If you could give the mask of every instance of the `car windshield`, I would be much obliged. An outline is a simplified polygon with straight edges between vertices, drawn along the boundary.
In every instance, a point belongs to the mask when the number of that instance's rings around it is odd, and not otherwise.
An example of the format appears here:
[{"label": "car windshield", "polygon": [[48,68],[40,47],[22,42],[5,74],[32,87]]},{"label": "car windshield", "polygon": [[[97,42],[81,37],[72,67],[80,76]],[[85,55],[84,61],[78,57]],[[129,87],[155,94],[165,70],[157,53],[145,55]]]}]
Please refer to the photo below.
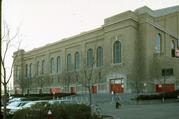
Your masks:
[{"label": "car windshield", "polygon": [[19,106],[23,106],[28,103],[30,102],[28,101],[24,101],[26,102],[21,102]]}]

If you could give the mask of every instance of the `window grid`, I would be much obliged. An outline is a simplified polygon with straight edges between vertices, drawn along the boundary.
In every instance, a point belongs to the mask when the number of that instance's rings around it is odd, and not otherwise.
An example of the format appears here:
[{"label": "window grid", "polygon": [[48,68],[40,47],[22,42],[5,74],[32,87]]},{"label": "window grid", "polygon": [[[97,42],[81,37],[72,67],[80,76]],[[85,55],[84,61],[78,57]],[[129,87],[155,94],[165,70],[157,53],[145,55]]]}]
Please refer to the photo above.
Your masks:
[{"label": "window grid", "polygon": [[29,76],[28,75],[28,64],[26,64],[25,69],[25,77]]},{"label": "window grid", "polygon": [[51,70],[50,68],[52,74],[53,72],[54,74],[54,58],[51,58]]},{"label": "window grid", "polygon": [[67,57],[67,71],[73,70],[71,69],[72,61],[71,57],[72,59],[71,54],[68,54]]},{"label": "window grid", "polygon": [[57,59],[57,65],[56,70],[57,68],[57,73],[59,73],[60,72],[61,62],[60,56],[58,56]]},{"label": "window grid", "polygon": [[87,66],[90,66],[90,68],[93,64],[93,49],[89,48],[91,49],[88,49],[87,54]]},{"label": "window grid", "polygon": [[30,65],[29,72],[29,76],[31,79],[32,75],[32,63]]},{"label": "window grid", "polygon": [[40,68],[40,64],[38,60],[37,65],[37,76],[40,74],[40,70],[39,72]]},{"label": "window grid", "polygon": [[76,52],[75,55],[75,69],[79,69],[80,67],[80,57],[79,52]]},{"label": "window grid", "polygon": [[119,41],[115,41],[114,45],[113,46],[113,63],[116,64],[117,63],[121,63],[121,42]]},{"label": "window grid", "polygon": [[156,43],[155,52],[157,53],[161,53],[161,34],[159,33],[157,34]]},{"label": "window grid", "polygon": [[44,68],[45,64],[45,60],[42,60],[42,72],[41,72],[43,76],[44,72],[44,70],[45,66]]},{"label": "window grid", "polygon": [[97,67],[101,67],[103,64],[103,48],[102,47],[98,47],[97,50]]}]

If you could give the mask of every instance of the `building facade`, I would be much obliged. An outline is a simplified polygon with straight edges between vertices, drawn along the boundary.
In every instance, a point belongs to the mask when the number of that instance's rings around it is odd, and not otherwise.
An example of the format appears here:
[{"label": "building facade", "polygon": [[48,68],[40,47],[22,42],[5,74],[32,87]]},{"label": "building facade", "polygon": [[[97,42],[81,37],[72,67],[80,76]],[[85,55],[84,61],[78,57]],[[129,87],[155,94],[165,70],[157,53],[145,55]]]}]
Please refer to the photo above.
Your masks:
[{"label": "building facade", "polygon": [[90,87],[93,93],[111,93],[112,91],[118,93],[152,92],[173,91],[179,88],[179,10],[179,6],[170,7],[158,10],[152,10],[146,6],[133,11],[127,11],[105,19],[103,25],[96,29],[76,35],[72,37],[63,39],[57,42],[38,48],[36,48],[30,51],[19,50],[14,53],[14,87],[16,93],[48,93],[67,92],[82,93],[89,90],[85,87]]}]

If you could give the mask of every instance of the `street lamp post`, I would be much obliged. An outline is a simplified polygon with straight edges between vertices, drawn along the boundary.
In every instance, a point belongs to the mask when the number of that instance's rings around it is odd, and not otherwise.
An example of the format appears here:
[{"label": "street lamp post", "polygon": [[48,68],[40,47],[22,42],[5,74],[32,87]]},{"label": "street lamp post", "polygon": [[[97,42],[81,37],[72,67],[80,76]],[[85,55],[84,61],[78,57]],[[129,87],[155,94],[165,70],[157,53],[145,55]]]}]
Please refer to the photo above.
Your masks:
[{"label": "street lamp post", "polygon": [[163,88],[162,86],[163,90],[163,93],[162,102],[165,102],[165,89],[166,77],[166,69],[163,69],[164,74],[163,72],[164,76],[164,77]]},{"label": "street lamp post", "polygon": [[146,93],[147,92],[146,89],[147,83],[142,84],[144,85],[144,91],[142,92]]}]

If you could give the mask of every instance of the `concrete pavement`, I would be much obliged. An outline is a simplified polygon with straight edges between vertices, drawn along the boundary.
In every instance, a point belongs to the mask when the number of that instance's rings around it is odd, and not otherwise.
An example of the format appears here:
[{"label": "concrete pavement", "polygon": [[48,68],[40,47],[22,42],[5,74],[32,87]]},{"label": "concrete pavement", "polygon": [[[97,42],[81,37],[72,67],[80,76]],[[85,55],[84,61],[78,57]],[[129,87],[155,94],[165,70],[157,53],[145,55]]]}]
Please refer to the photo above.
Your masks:
[{"label": "concrete pavement", "polygon": [[[122,106],[119,110],[115,109],[115,105],[114,101],[112,104],[112,96],[109,94],[101,94],[95,95],[97,94],[93,95],[92,96],[92,100],[93,104],[98,104],[102,111],[102,114],[108,115],[112,115],[116,119],[179,119],[179,102],[176,102],[176,99],[169,99],[165,100],[165,103],[162,102],[162,100],[156,100],[140,101],[137,105],[135,100],[130,100],[135,97],[135,94],[133,95],[130,94],[120,95],[122,98]],[[76,100],[78,100],[78,102],[86,103],[87,104],[89,103],[88,96],[89,95],[79,95]]]},{"label": "concrete pavement", "polygon": [[150,104],[152,103],[146,104],[140,104],[126,105],[122,105],[119,109],[115,109],[115,104],[113,103],[102,103],[98,105],[101,107],[103,115],[104,114],[111,115],[117,119],[179,119],[179,103],[173,102],[174,103],[169,102],[171,103],[166,102],[168,103],[156,103]]}]

